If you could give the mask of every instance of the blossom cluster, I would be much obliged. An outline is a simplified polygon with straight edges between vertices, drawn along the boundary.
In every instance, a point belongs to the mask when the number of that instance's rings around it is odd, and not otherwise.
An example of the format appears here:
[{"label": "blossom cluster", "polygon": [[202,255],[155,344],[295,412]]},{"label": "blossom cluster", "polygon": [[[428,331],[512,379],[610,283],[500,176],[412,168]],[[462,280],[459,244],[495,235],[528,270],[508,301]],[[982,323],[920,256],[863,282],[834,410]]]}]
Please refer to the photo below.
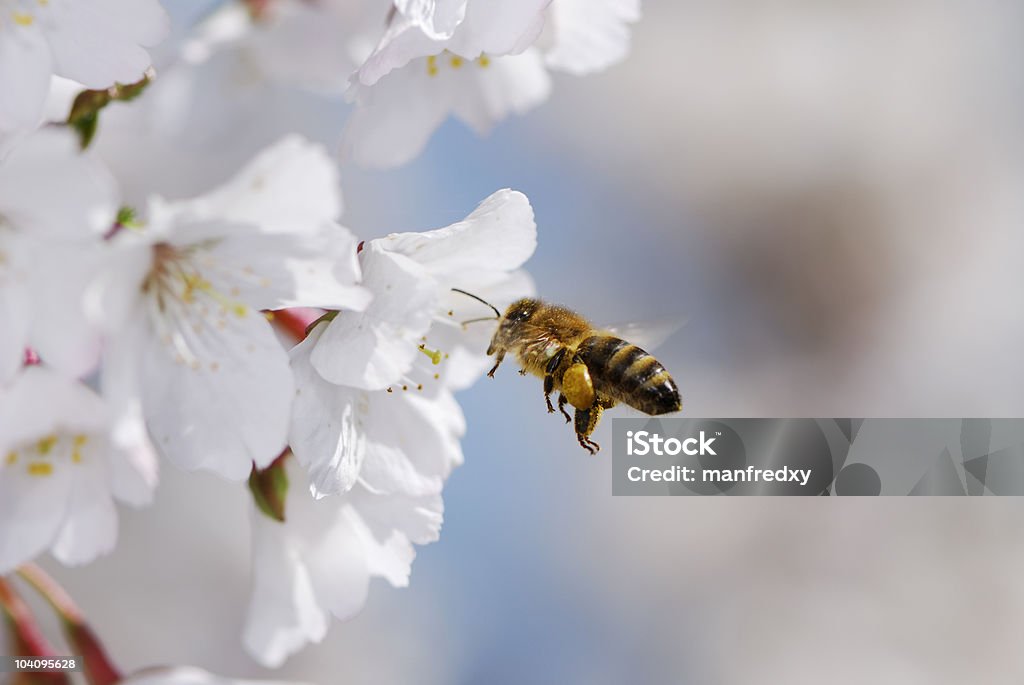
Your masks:
[{"label": "blossom cluster", "polygon": [[[151,502],[161,466],[210,471],[252,490],[253,592],[243,639],[254,658],[271,667],[325,634],[332,618],[348,618],[362,608],[371,577],[407,585],[415,547],[438,539],[442,518],[442,487],[460,461],[465,422],[454,393],[471,385],[485,370],[489,327],[464,325],[488,312],[462,290],[500,306],[533,290],[522,267],[536,248],[536,227],[530,202],[520,192],[499,189],[452,226],[362,241],[343,224],[339,162],[392,167],[412,160],[450,113],[481,133],[512,112],[523,112],[548,97],[551,69],[582,74],[605,68],[625,56],[638,0],[232,0],[150,53],[168,34],[169,20],[157,0],[0,0],[0,575],[48,552],[68,566],[87,563],[115,547],[119,504],[140,508]],[[326,137],[288,106],[296,90],[351,107]],[[315,140],[335,139],[334,150]]]}]

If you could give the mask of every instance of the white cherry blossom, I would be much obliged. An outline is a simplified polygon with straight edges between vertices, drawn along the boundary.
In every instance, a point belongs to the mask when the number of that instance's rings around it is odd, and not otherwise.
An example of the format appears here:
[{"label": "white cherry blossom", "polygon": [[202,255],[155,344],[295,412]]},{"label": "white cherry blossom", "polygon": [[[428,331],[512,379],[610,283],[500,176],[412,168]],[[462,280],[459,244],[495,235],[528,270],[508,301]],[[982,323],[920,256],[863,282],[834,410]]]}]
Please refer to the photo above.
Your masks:
[{"label": "white cherry blossom", "polygon": [[360,255],[367,286],[374,295],[374,300],[362,314],[341,313],[327,325],[322,338],[311,353],[311,363],[326,381],[369,390],[380,390],[400,381],[417,362],[430,360],[429,350],[419,349],[434,321],[461,334],[462,329],[453,319],[454,310],[465,311],[471,301],[450,291],[453,287],[477,289],[501,285],[527,260],[536,247],[536,227],[529,201],[522,193],[505,189],[488,196],[467,218],[448,227],[421,233],[398,233],[366,243]]},{"label": "white cherry blossom", "polygon": [[[484,306],[450,290],[455,285],[498,292],[507,287],[508,301],[530,289],[519,268],[535,249],[536,229],[530,204],[521,193],[502,189],[485,200],[465,220],[435,231],[395,234],[366,243],[360,253],[365,285],[375,298],[363,313],[339,312],[331,319],[318,322],[290,355],[297,386],[289,442],[295,456],[286,459],[289,484],[283,523],[255,509],[254,587],[244,640],[252,655],[273,667],[309,642],[321,641],[332,617],[343,619],[354,615],[364,604],[370,578],[379,575],[398,587],[407,585],[416,544],[425,544],[438,538],[442,515],[442,488],[453,467],[463,462],[460,440],[465,431],[465,419],[448,385],[445,369],[456,349],[470,349],[454,313]],[[460,384],[483,371],[476,359],[454,374]],[[427,340],[451,341],[451,353],[427,348]],[[484,359],[482,346],[471,355]]]},{"label": "white cherry blossom", "polygon": [[310,471],[314,493],[319,496],[348,491],[360,478],[375,492],[399,491],[415,495],[440,491],[450,463],[460,461],[458,442],[444,437],[460,431],[441,428],[460,424],[461,416],[448,388],[463,388],[481,375],[487,361],[483,353],[490,330],[484,325],[464,328],[458,321],[493,314],[484,306],[450,288],[467,288],[480,296],[497,296],[500,305],[529,293],[533,287],[517,270],[535,250],[536,232],[532,209],[524,194],[503,189],[486,198],[465,220],[444,228],[420,233],[399,233],[366,243],[360,255],[366,285],[375,299],[363,313],[340,312],[332,321],[319,323],[292,353],[292,367],[298,383],[289,440],[293,452]]},{"label": "white cherry blossom", "polygon": [[364,606],[371,577],[382,577],[396,587],[407,586],[415,545],[436,541],[441,527],[443,507],[440,495],[375,494],[360,484],[345,494],[316,500],[310,493],[304,470],[288,458],[286,465],[289,483],[285,522],[273,520],[253,506],[253,585],[243,641],[251,655],[266,666],[275,667],[307,644],[322,641],[332,617],[347,620]]},{"label": "white cherry blossom", "polygon": [[6,159],[0,160],[0,322],[0,383],[11,377],[21,365],[27,347],[31,347],[50,364],[75,377],[90,371],[99,359],[99,333],[86,321],[82,300],[82,288],[98,267],[98,247],[104,233],[112,227],[117,213],[117,194],[113,180],[103,167],[79,151],[73,134],[62,130],[41,130],[21,141]]},{"label": "white cherry blossom", "polygon": [[622,60],[630,48],[629,24],[639,19],[639,0],[558,0],[511,3],[457,2],[437,3],[412,0],[396,4],[398,9],[376,49],[359,68],[348,95],[357,104],[346,126],[341,152],[362,166],[386,168],[405,164],[420,153],[435,130],[452,114],[481,136],[510,114],[522,114],[546,100],[552,88],[548,68],[579,75],[600,71]]},{"label": "white cherry blossom", "polygon": [[117,515],[114,499],[133,506],[148,505],[157,476],[155,458],[145,442],[129,442],[114,432],[114,421],[107,406],[92,390],[49,369],[33,365],[23,370],[0,395],[0,575],[48,550],[61,562],[70,565],[84,564],[113,549],[117,535]]},{"label": "white cherry blossom", "polygon": [[291,137],[260,155],[231,182],[203,197],[177,203],[152,202],[145,231],[121,231],[112,242],[112,267],[93,293],[96,313],[120,329],[108,344],[104,389],[125,406],[139,404],[159,452],[186,469],[204,468],[236,480],[247,476],[252,465],[266,467],[284,448],[294,387],[287,355],[261,311],[299,305],[362,309],[370,298],[359,285],[355,238],[333,221],[340,208],[334,165],[321,149]]},{"label": "white cherry blossom", "polygon": [[347,124],[342,150],[359,164],[371,167],[392,167],[408,162],[422,150],[432,133],[450,115],[454,115],[482,136],[510,113],[523,113],[548,98],[551,84],[538,51],[530,47],[544,26],[544,12],[551,0],[505,1],[488,3],[472,0],[468,2],[444,4],[411,2],[401,3],[376,49],[359,68],[348,96],[357,104]]},{"label": "white cherry blossom", "polygon": [[[421,13],[414,12],[411,17],[396,11],[376,48],[360,67],[357,73],[358,83],[370,86],[392,71],[403,67],[415,60],[447,52],[467,60],[472,60],[484,55],[492,57],[521,53],[535,41],[544,26],[544,11],[552,0],[469,0],[463,3],[463,19],[457,23],[453,21],[459,12],[443,12],[445,28],[451,30],[450,36],[438,38],[424,31],[424,26],[428,24]],[[410,9],[420,3],[400,3]]]},{"label": "white cherry blossom", "polygon": [[38,124],[50,85],[51,76],[55,74],[72,79],[94,89],[108,88],[116,82],[131,83],[139,81],[150,64],[150,57],[144,48],[154,46],[163,39],[167,28],[167,17],[156,0],[0,0],[0,94],[0,132]]}]

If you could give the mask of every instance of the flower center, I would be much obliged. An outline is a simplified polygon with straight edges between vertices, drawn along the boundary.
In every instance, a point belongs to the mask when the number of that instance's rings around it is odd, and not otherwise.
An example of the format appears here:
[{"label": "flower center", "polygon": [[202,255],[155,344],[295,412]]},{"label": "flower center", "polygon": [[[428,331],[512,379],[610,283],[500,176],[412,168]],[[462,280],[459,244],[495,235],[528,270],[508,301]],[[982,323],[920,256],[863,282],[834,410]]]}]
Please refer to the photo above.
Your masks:
[{"label": "flower center", "polygon": [[[225,330],[232,320],[246,318],[251,309],[237,298],[240,294],[238,287],[218,288],[200,269],[199,247],[177,247],[164,243],[159,243],[153,247],[153,263],[141,289],[147,300],[151,322],[159,339],[171,350],[176,362],[198,369],[200,364],[199,357],[207,351],[199,338],[207,329]],[[216,266],[211,259],[207,259],[212,270]],[[211,370],[216,370],[215,365],[211,365]]]},{"label": "flower center", "polygon": [[168,299],[175,299],[186,304],[195,303],[198,295],[204,294],[222,307],[224,313],[230,312],[239,317],[244,317],[248,312],[248,306],[216,290],[208,279],[204,278],[192,262],[190,249],[176,248],[163,242],[154,246],[154,255],[153,266],[143,286],[143,291],[153,293],[161,310],[165,310],[168,305]]},{"label": "flower center", "polygon": [[52,475],[55,469],[64,463],[81,464],[85,458],[89,439],[87,435],[61,432],[47,435],[34,442],[26,443],[7,453],[3,462],[5,468],[24,468],[28,476],[43,477]]}]

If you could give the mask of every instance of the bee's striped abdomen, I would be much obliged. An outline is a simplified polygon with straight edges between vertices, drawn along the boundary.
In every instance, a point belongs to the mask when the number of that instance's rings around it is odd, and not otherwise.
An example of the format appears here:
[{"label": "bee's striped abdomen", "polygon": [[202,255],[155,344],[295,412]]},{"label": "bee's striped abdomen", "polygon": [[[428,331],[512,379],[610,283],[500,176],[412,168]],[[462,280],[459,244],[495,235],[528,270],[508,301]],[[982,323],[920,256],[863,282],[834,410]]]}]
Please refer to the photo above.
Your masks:
[{"label": "bee's striped abdomen", "polygon": [[657,415],[677,411],[681,408],[681,402],[676,384],[668,372],[655,358],[639,347],[613,336],[593,336],[583,341],[577,349],[577,353],[587,366],[597,392],[651,415]]}]

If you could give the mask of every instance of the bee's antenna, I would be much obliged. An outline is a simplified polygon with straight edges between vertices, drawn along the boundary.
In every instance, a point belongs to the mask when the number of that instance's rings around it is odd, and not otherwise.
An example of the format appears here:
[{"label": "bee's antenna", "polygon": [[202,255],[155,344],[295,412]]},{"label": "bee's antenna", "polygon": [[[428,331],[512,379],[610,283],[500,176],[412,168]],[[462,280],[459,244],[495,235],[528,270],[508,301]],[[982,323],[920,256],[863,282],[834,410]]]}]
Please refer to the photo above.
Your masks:
[{"label": "bee's antenna", "polygon": [[[463,290],[457,288],[453,288],[450,290],[467,296],[478,301],[492,309],[495,313],[495,319],[501,319],[501,314],[496,307],[480,297]],[[489,316],[485,319],[476,319],[479,320],[492,320]],[[462,322],[465,323],[469,323],[473,321]]]},{"label": "bee's antenna", "polygon": [[464,326],[471,323],[486,321],[495,321],[500,319],[494,317],[484,317],[480,318],[476,318],[461,322],[461,325]]}]

